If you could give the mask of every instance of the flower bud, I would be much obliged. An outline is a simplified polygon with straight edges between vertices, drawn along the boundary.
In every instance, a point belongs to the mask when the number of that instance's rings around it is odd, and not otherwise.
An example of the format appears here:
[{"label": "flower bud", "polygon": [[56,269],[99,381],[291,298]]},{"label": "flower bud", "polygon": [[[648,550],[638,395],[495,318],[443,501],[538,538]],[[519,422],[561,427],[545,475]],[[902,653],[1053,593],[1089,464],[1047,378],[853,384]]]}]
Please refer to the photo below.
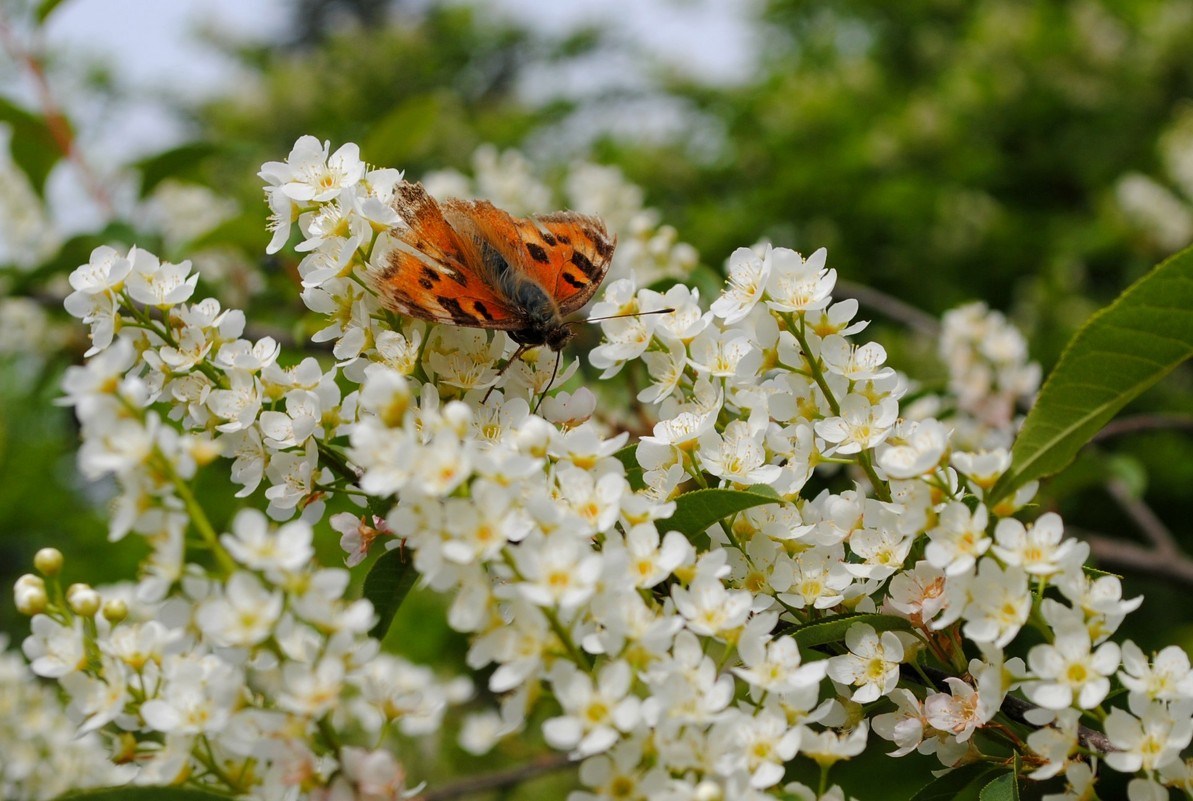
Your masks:
[{"label": "flower bud", "polygon": [[81,616],[90,617],[99,611],[102,600],[99,594],[87,584],[77,583],[72,585],[67,589],[66,596],[69,605],[72,611]]},{"label": "flower bud", "polygon": [[222,453],[222,448],[219,443],[208,438],[194,438],[189,442],[190,449],[190,453],[197,466],[204,466],[209,464],[218,458]]},{"label": "flower bud", "polygon": [[102,614],[105,620],[114,624],[121,622],[128,616],[129,611],[127,603],[122,599],[111,599],[104,602],[102,606]]},{"label": "flower bud", "polygon": [[45,576],[50,577],[56,576],[60,572],[64,562],[64,556],[58,549],[50,547],[39,549],[34,558],[34,565],[37,570]]},{"label": "flower bud", "polygon": [[15,605],[20,613],[28,616],[32,616],[44,612],[48,604],[48,597],[44,582],[41,577],[31,574],[24,574],[14,583],[14,599]]}]

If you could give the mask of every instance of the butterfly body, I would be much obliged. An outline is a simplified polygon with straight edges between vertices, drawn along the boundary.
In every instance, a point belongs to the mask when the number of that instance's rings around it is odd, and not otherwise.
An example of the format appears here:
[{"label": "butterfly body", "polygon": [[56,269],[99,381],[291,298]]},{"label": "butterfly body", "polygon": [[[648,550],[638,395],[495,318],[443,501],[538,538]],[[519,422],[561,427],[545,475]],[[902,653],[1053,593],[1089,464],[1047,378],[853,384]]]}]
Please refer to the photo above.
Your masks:
[{"label": "butterfly body", "polygon": [[574,335],[564,318],[582,308],[595,293],[608,270],[616,242],[599,218],[567,211],[525,218],[515,217],[485,201],[449,200],[439,203],[420,184],[402,183],[396,188],[394,207],[405,224],[391,232],[396,242],[385,265],[373,277],[378,294],[385,306],[406,315],[439,323],[507,331],[523,350],[542,345],[559,352]]}]

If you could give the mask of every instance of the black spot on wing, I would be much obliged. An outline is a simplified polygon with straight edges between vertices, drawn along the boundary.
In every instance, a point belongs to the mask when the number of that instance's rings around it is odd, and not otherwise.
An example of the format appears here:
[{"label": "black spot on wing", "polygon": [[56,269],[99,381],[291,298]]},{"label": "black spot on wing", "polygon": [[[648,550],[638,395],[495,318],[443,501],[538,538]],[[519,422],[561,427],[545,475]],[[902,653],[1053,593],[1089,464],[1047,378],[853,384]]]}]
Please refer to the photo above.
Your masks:
[{"label": "black spot on wing", "polygon": [[[442,279],[439,273],[429,267],[423,266],[421,273],[422,278],[419,282],[428,281],[432,283],[437,283]],[[422,284],[426,286],[429,288],[429,284]]]},{"label": "black spot on wing", "polygon": [[606,261],[611,258],[614,248],[613,242],[603,236],[595,236],[592,240],[596,250],[601,259]]},{"label": "black spot on wing", "polygon": [[491,321],[495,320],[484,304],[484,303],[478,300],[473,302],[473,309],[475,313],[487,321]]},{"label": "black spot on wing", "polygon": [[589,285],[592,281],[584,280],[580,280],[569,271],[563,271],[560,275],[561,280],[577,289],[581,289]]},{"label": "black spot on wing", "polygon": [[544,230],[540,232],[541,237],[544,242],[549,246],[553,246],[557,244],[557,240],[555,236],[549,232]]},{"label": "black spot on wing", "polygon": [[595,265],[582,253],[575,251],[571,257],[571,263],[581,270],[590,280],[594,278],[597,272]]},{"label": "black spot on wing", "polygon": [[445,296],[439,296],[436,299],[440,307],[447,312],[454,322],[464,326],[475,325],[476,318],[464,310],[459,301],[454,298]]},{"label": "black spot on wing", "polygon": [[427,290],[431,290],[434,289],[435,283],[425,277],[420,277],[418,282],[421,287]]},{"label": "black spot on wing", "polygon": [[543,247],[533,242],[526,242],[526,249],[533,260],[540,263],[549,263],[549,258],[547,252]]}]

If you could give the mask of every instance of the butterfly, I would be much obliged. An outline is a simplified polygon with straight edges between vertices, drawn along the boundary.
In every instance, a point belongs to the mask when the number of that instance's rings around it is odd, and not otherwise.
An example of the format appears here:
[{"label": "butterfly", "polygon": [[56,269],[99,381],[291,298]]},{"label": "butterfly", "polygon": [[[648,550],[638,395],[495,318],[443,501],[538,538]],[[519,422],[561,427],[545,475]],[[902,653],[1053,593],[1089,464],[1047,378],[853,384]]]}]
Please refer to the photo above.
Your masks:
[{"label": "butterfly", "polygon": [[601,218],[566,210],[532,217],[516,217],[486,201],[435,201],[421,185],[403,182],[395,188],[394,208],[407,226],[391,230],[396,242],[385,264],[372,279],[384,306],[401,314],[448,325],[502,329],[524,350],[543,345],[560,352],[576,332],[563,319],[585,306],[604,280],[618,239],[607,233]]},{"label": "butterfly", "polygon": [[418,183],[401,182],[395,189],[394,207],[405,225],[391,230],[395,243],[384,266],[373,275],[373,284],[384,306],[403,315],[449,325],[505,330],[519,347],[510,362],[532,347],[545,346],[558,354],[575,335],[565,318],[583,307],[594,295],[608,271],[617,241],[598,217],[568,211],[518,218],[483,200],[449,199],[439,203]]}]

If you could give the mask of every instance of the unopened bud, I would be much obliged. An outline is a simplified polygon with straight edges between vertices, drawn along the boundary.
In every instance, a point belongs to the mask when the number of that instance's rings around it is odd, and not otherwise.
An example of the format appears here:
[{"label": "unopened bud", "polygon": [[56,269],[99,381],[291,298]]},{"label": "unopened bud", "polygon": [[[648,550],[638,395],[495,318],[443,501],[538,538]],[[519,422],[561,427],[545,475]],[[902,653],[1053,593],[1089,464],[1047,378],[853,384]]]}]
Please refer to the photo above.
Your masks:
[{"label": "unopened bud", "polygon": [[122,599],[111,599],[104,602],[102,608],[102,614],[105,620],[114,624],[123,621],[128,615],[129,611],[127,603]]},{"label": "unopened bud", "polygon": [[67,601],[72,611],[83,617],[91,617],[99,611],[102,601],[101,597],[93,588],[86,584],[78,583],[70,586],[66,593]]},{"label": "unopened bud", "polygon": [[194,438],[190,444],[190,450],[192,457],[198,466],[204,466],[209,464],[216,460],[222,453],[222,447],[216,441],[206,438]]},{"label": "unopened bud", "polygon": [[50,577],[56,576],[60,572],[64,562],[64,556],[58,549],[50,547],[40,549],[35,555],[33,561],[36,569],[45,576]]},{"label": "unopened bud", "polygon": [[44,582],[41,577],[31,574],[24,574],[14,583],[14,603],[20,613],[28,616],[32,616],[44,612],[48,604],[48,597]]}]

